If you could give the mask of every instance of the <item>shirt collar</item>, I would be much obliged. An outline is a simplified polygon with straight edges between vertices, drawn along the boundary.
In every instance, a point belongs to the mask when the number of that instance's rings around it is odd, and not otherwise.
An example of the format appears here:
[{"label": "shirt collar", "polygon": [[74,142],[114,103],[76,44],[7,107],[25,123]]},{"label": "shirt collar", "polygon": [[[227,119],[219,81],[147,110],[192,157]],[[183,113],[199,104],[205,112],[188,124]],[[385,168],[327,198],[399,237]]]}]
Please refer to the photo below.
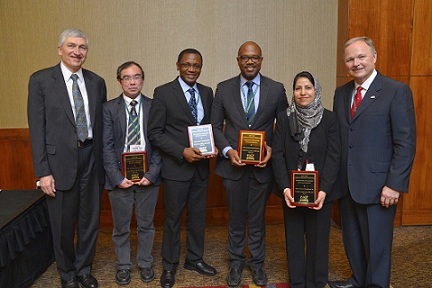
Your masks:
[{"label": "shirt collar", "polygon": [[61,62],[60,65],[61,70],[64,78],[65,82],[68,82],[69,80],[73,81],[70,78],[72,74],[74,74],[78,75],[78,81],[82,82],[84,81],[82,69],[81,67],[77,72],[73,73],[65,66],[63,62]]},{"label": "shirt collar", "polygon": [[260,73],[258,73],[252,80],[248,80],[243,77],[243,75],[240,75],[240,84],[241,88],[247,81],[252,81],[255,85],[260,86],[260,79],[261,81]]},{"label": "shirt collar", "polygon": [[365,90],[368,90],[373,81],[377,75],[377,72],[374,68],[374,70],[371,75],[370,75],[366,81],[360,85],[357,85],[359,84],[355,83],[355,90],[357,90],[358,86],[360,86]]},{"label": "shirt collar", "polygon": [[180,78],[182,77],[178,77],[178,81],[179,81],[181,87],[184,94],[191,88],[194,88],[192,89],[196,90],[194,91],[199,93],[197,86],[197,83],[195,83],[192,87],[188,84],[182,79]]},{"label": "shirt collar", "polygon": [[127,106],[129,106],[132,101],[134,100],[138,103],[136,104],[139,104],[141,100],[141,94],[139,95],[134,99],[131,98],[123,94],[123,98]]}]

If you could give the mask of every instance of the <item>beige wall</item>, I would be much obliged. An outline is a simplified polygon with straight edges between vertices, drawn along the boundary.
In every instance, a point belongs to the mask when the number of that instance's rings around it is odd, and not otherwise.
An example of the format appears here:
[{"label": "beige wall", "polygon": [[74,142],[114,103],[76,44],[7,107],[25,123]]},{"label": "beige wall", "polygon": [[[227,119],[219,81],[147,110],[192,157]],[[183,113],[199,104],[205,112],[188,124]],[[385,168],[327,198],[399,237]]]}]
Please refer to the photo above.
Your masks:
[{"label": "beige wall", "polygon": [[33,71],[58,64],[57,43],[60,32],[67,28],[80,28],[86,33],[90,41],[89,57],[84,66],[105,78],[108,88],[108,98],[113,98],[121,92],[115,80],[115,70],[122,63],[129,60],[137,61],[143,66],[146,76],[143,93],[151,97],[155,87],[177,77],[175,64],[178,53],[183,49],[190,47],[197,48],[203,54],[204,66],[199,81],[214,88],[218,82],[238,74],[235,58],[239,45],[248,40],[256,41],[262,48],[264,59],[261,73],[285,84],[289,95],[293,75],[302,70],[309,70],[318,77],[324,89],[324,106],[331,109],[333,92],[335,87],[337,31],[337,0],[286,0],[274,1],[186,0],[182,1],[108,0],[95,1],[85,0],[66,1],[56,0],[0,0],[0,128],[27,128],[26,110],[28,78]]}]

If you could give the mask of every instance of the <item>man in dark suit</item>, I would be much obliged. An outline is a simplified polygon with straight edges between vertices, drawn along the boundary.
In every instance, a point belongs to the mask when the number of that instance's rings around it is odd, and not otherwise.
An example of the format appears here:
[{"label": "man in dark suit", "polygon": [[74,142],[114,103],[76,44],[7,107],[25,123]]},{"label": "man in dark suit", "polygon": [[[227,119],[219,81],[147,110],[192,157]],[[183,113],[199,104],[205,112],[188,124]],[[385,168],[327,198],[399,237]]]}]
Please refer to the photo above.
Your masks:
[{"label": "man in dark suit", "polygon": [[[214,131],[216,145],[221,153],[217,160],[215,173],[223,177],[229,211],[229,233],[228,246],[230,270],[227,280],[229,286],[238,286],[241,282],[241,275],[245,262],[244,250],[246,238],[246,228],[248,225],[248,245],[252,256],[248,263],[252,271],[255,284],[259,286],[267,285],[267,277],[263,269],[265,253],[265,209],[268,197],[274,184],[272,166],[270,162],[274,124],[278,112],[285,110],[288,105],[285,90],[282,84],[263,76],[259,73],[263,57],[261,49],[255,42],[246,42],[239,48],[237,62],[242,74],[218,84],[214,102],[212,108],[211,121]],[[264,131],[266,135],[265,142],[266,154],[264,159],[256,165],[247,165],[240,160],[238,153],[238,144],[239,130],[251,130]],[[253,94],[253,100],[248,104],[254,107],[250,112],[248,108],[247,94]]]},{"label": "man in dark suit", "polygon": [[408,191],[410,174],[415,154],[416,138],[415,118],[412,92],[407,85],[383,76],[375,68],[377,54],[372,40],[366,37],[358,37],[346,41],[344,52],[344,60],[347,71],[355,79],[336,89],[334,99],[334,111],[336,112],[340,128],[342,153],[339,181],[345,195],[340,201],[341,222],[345,249],[352,271],[352,277],[347,281],[337,281],[329,283],[331,287],[390,287],[391,256],[394,218],[398,201],[402,193]]},{"label": "man in dark suit", "polygon": [[[53,237],[55,259],[62,282],[62,287],[79,287],[78,281],[84,287],[98,287],[98,283],[91,273],[98,231],[101,194],[104,181],[104,175],[102,159],[102,103],[106,101],[106,86],[104,80],[92,72],[81,68],[87,57],[88,46],[86,34],[76,29],[68,29],[61,33],[58,45],[58,53],[62,61],[57,65],[34,73],[29,79],[28,110],[28,117],[34,172],[35,176],[40,179],[41,189],[46,195]],[[75,223],[77,227],[77,242],[74,246]]]},{"label": "man in dark suit", "polygon": [[[117,79],[124,93],[118,97],[103,104],[103,146],[104,166],[107,178],[105,187],[108,191],[110,200],[114,227],[112,236],[117,258],[116,266],[117,270],[115,280],[120,285],[128,285],[131,280],[130,271],[132,264],[130,257],[130,228],[133,208],[135,204],[135,214],[137,222],[137,237],[138,241],[137,260],[140,271],[141,280],[146,283],[152,281],[155,277],[152,252],[155,231],[153,222],[155,209],[158,199],[160,179],[161,159],[159,152],[153,149],[147,136],[148,118],[152,100],[141,93],[144,81],[144,71],[138,63],[130,61],[119,66],[117,70]],[[123,155],[127,157],[127,152],[145,153],[147,169],[143,175],[132,176],[126,177],[122,172]]]},{"label": "man in dark suit", "polygon": [[148,136],[153,145],[159,149],[162,157],[162,177],[164,185],[164,227],[162,247],[162,253],[163,272],[160,280],[162,287],[173,287],[175,280],[175,275],[180,255],[180,228],[181,218],[184,208],[187,207],[187,252],[184,267],[190,270],[194,270],[204,275],[214,276],[218,271],[203,261],[206,205],[208,185],[209,167],[209,156],[203,156],[199,149],[190,147],[187,127],[210,123],[210,112],[213,99],[213,93],[212,89],[196,82],[200,74],[203,62],[200,52],[194,49],[186,49],[181,52],[176,63],[180,76],[171,82],[156,88],[154,92],[154,98],[150,112]]}]

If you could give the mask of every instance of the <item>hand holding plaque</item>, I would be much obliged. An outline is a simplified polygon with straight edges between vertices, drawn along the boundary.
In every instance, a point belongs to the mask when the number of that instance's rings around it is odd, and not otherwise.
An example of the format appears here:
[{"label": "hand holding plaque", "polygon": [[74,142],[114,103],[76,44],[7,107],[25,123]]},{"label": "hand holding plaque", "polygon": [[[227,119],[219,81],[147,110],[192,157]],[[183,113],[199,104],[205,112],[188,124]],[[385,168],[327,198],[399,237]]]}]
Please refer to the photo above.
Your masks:
[{"label": "hand holding plaque", "polygon": [[264,159],[265,143],[265,131],[241,130],[239,131],[238,150],[240,159],[243,163],[247,164],[251,164],[255,165],[259,163]]},{"label": "hand holding plaque", "polygon": [[204,124],[206,125],[188,126],[188,134],[190,147],[193,147],[199,149],[201,153],[201,155],[205,156],[209,155],[213,155],[217,153],[215,147],[213,133],[211,124]]},{"label": "hand holding plaque", "polygon": [[318,188],[318,171],[307,171],[291,170],[291,195],[294,199],[293,205],[298,206],[315,207],[319,206],[315,202],[317,198]]},{"label": "hand holding plaque", "polygon": [[122,175],[133,182],[139,182],[147,171],[148,169],[147,158],[147,154],[144,150],[140,152],[126,152],[122,153]]}]

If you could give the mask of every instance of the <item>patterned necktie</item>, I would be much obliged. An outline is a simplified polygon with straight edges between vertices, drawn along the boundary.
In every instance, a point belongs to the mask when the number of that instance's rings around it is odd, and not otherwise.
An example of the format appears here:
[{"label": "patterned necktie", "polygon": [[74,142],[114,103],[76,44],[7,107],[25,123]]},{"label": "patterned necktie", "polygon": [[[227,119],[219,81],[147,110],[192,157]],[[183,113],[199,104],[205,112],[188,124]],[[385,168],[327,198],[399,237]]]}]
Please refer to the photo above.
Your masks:
[{"label": "patterned necktie", "polygon": [[197,118],[197,102],[195,98],[195,90],[192,88],[191,88],[187,91],[189,92],[191,96],[189,102],[188,101],[189,107],[194,118],[196,123],[198,124]]},{"label": "patterned necktie", "polygon": [[248,88],[247,98],[246,117],[249,125],[251,125],[255,115],[255,107],[254,94],[252,88],[254,84],[252,81],[247,81],[245,84]]},{"label": "patterned necktie", "polygon": [[134,100],[132,100],[130,104],[132,106],[129,115],[128,131],[127,142],[128,148],[130,151],[130,145],[139,145],[140,143],[140,128],[139,121],[135,107],[138,102]]},{"label": "patterned necktie", "polygon": [[71,78],[73,80],[72,89],[73,100],[74,100],[76,123],[78,139],[83,142],[87,139],[88,136],[87,123],[85,111],[83,98],[77,83],[78,76],[77,74],[73,74],[72,73]]},{"label": "patterned necktie", "polygon": [[354,116],[362,100],[362,97],[361,92],[363,88],[360,86],[358,86],[354,99],[353,103],[351,107],[351,118],[354,118]]}]

